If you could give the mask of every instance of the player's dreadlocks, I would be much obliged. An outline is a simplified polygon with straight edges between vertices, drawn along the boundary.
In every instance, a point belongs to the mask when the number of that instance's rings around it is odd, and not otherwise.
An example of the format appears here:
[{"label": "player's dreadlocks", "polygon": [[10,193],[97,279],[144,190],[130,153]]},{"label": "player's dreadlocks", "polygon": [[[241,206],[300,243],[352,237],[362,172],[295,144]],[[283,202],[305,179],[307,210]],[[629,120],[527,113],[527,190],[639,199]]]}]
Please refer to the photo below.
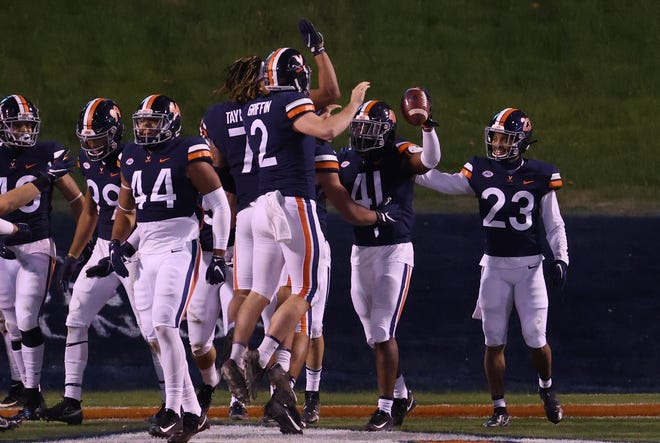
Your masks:
[{"label": "player's dreadlocks", "polygon": [[259,86],[259,79],[262,61],[260,57],[256,56],[243,57],[233,62],[226,70],[225,82],[217,92],[228,93],[232,101],[240,104],[244,104],[258,97],[260,93]]}]

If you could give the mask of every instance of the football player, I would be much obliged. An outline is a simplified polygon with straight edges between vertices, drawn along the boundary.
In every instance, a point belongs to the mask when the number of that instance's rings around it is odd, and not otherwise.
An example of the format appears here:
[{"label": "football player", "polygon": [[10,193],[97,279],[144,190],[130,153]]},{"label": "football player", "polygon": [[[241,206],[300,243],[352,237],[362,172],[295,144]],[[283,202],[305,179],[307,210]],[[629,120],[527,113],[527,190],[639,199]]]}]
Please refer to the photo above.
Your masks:
[{"label": "football player", "polygon": [[[340,112],[324,119],[315,114],[314,103],[308,94],[310,70],[300,52],[290,48],[279,48],[269,55],[263,65],[264,86],[270,93],[247,104],[242,109],[243,121],[249,145],[258,149],[259,171],[259,196],[255,204],[251,224],[255,250],[260,252],[253,257],[253,279],[250,293],[239,309],[230,359],[222,366],[222,372],[233,394],[240,399],[248,400],[248,390],[253,393],[273,354],[286,338],[293,335],[297,323],[313,301],[317,287],[321,246],[324,241],[315,210],[314,163],[315,137],[328,140],[336,137],[346,128],[369,86],[369,82],[361,82],[353,90],[349,104]],[[282,432],[301,433],[301,427],[289,416],[295,409],[295,397],[289,383],[289,375],[276,363],[268,371],[270,380],[280,395],[274,396],[265,408],[265,413],[278,421]],[[279,270],[285,266],[291,280],[292,294],[274,314],[268,331],[258,350],[246,353],[245,376],[239,366],[257,318],[276,290],[279,280]]]},{"label": "football player", "polygon": [[[223,324],[225,335],[219,360],[220,367],[228,357],[232,340],[236,314],[251,286],[252,239],[250,218],[252,211],[251,203],[257,198],[257,159],[247,145],[241,110],[244,104],[260,96],[259,77],[262,60],[255,55],[235,60],[226,70],[225,79],[220,91],[229,95],[230,100],[212,105],[205,114],[200,125],[200,132],[213,151],[216,168],[221,177],[226,191],[234,191],[228,195],[233,216],[234,234],[237,239],[234,249],[233,266],[232,297],[228,303],[218,300],[218,289],[215,285],[215,297],[193,297],[189,313],[189,331],[193,356],[200,370],[204,384],[197,395],[201,403],[210,404],[211,396],[219,380],[215,365],[216,350],[212,342],[212,332],[222,305]],[[232,396],[229,411],[230,418],[237,420],[247,419],[247,410],[244,403]]]},{"label": "football player", "polygon": [[209,282],[217,284],[223,282],[225,277],[225,256],[230,228],[230,214],[228,202],[217,173],[213,169],[210,149],[201,137],[180,137],[182,121],[181,112],[176,102],[162,93],[146,96],[133,115],[134,143],[127,144],[123,150],[121,162],[121,185],[117,215],[113,225],[109,248],[112,267],[118,275],[126,277],[130,273],[124,262],[139,249],[139,254],[134,285],[135,306],[146,330],[153,328],[158,342],[166,392],[166,407],[163,414],[149,430],[151,435],[169,439],[169,443],[186,442],[195,434],[209,427],[209,423],[198,402],[188,369],[185,351],[180,335],[180,324],[186,313],[197,277],[200,258],[198,219],[195,214],[199,193],[203,199],[203,207],[212,211],[213,253],[206,275]]},{"label": "football player", "polygon": [[434,170],[416,178],[417,183],[442,193],[476,195],[479,203],[479,210],[486,239],[486,246],[480,264],[482,268],[478,301],[472,318],[481,319],[485,340],[484,367],[494,408],[493,414],[483,425],[488,427],[509,425],[509,418],[504,397],[505,349],[510,315],[514,305],[519,317],[524,340],[531,352],[533,364],[538,374],[539,393],[548,419],[555,424],[562,420],[563,412],[552,387],[551,368],[551,350],[546,338],[548,298],[543,272],[542,238],[541,225],[554,256],[552,268],[552,280],[560,290],[564,286],[569,261],[566,234],[555,192],[563,186],[559,171],[554,165],[522,157],[532,143],[532,122],[524,112],[515,108],[506,108],[496,114],[485,129],[486,157],[474,157],[467,161],[459,173],[449,174]]},{"label": "football player", "polygon": [[[93,320],[106,303],[115,295],[115,290],[120,284],[124,287],[131,307],[136,317],[138,326],[142,325],[133,298],[134,261],[126,266],[131,268],[128,277],[122,277],[111,271],[109,262],[104,262],[102,266],[96,266],[100,259],[108,256],[113,222],[115,216],[120,189],[120,178],[119,161],[123,147],[121,142],[124,126],[120,108],[113,100],[106,98],[94,98],[86,103],[80,113],[75,132],[80,142],[78,166],[87,182],[87,188],[83,202],[83,211],[78,221],[73,239],[67,254],[55,277],[55,284],[62,288],[62,292],[68,292],[70,280],[79,264],[83,251],[92,239],[93,233],[98,227],[98,238],[88,261],[78,276],[73,287],[66,324],[68,329],[64,356],[65,374],[65,387],[63,400],[52,407],[39,410],[42,419],[61,421],[71,424],[80,424],[83,419],[81,404],[83,376],[88,357],[88,330]],[[146,331],[141,328],[143,336],[151,348],[159,380],[162,380],[162,372],[156,354],[157,345],[154,330]]]},{"label": "football player", "polygon": [[377,408],[364,429],[370,431],[389,430],[403,422],[403,417],[416,406],[412,391],[407,389],[400,367],[398,347],[395,334],[405,303],[414,264],[414,255],[411,234],[414,217],[412,206],[414,181],[416,174],[424,173],[436,166],[440,159],[440,144],[434,128],[436,124],[430,117],[422,126],[423,146],[395,137],[396,115],[390,106],[380,100],[369,100],[359,107],[349,126],[350,144],[338,153],[340,181],[353,199],[368,208],[375,208],[387,201],[397,202],[400,211],[397,222],[386,226],[366,227],[355,227],[351,258],[351,298],[364,330],[367,344],[375,350],[379,398]]},{"label": "football player", "polygon": [[[60,177],[48,182],[31,202],[6,215],[6,220],[15,224],[24,223],[30,230],[23,235],[15,235],[5,240],[5,248],[0,249],[0,273],[3,277],[0,287],[0,305],[12,343],[17,366],[22,372],[21,377],[25,387],[25,406],[17,415],[20,419],[33,420],[39,419],[35,410],[44,403],[39,386],[43,364],[44,338],[39,322],[39,312],[46,296],[56,257],[55,243],[52,237],[50,216],[53,186],[57,188],[69,203],[76,221],[82,209],[82,194],[72,177],[67,173]],[[39,173],[46,174],[55,159],[65,154],[64,148],[56,142],[39,142],[40,120],[38,108],[24,96],[16,94],[4,98],[0,103],[0,195],[36,179]]]}]

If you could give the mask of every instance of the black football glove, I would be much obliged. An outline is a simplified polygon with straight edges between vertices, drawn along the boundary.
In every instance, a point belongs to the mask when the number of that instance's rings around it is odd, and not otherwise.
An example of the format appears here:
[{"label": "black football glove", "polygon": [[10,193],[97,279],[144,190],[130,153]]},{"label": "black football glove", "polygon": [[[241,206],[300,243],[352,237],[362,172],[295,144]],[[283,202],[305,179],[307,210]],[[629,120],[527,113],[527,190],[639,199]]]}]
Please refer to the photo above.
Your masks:
[{"label": "black football glove", "polygon": [[64,151],[61,155],[52,161],[46,172],[40,171],[42,172],[37,173],[37,178],[31,182],[42,192],[51,186],[54,181],[68,173],[72,165],[72,160],[69,159],[68,155],[69,151]]},{"label": "black football glove", "polygon": [[16,256],[14,252],[9,249],[3,244],[1,244],[0,247],[0,258],[2,258],[8,260],[15,260]]},{"label": "black football glove", "polygon": [[214,285],[219,284],[224,282],[226,277],[226,266],[225,257],[213,255],[210,263],[207,269],[206,274],[206,279],[207,283]]},{"label": "black football glove", "polygon": [[54,283],[57,287],[61,288],[62,292],[66,293],[69,287],[69,283],[72,279],[75,269],[78,264],[79,260],[68,254],[59,268],[55,276]]},{"label": "black football glove", "polygon": [[97,264],[86,269],[86,276],[90,278],[102,278],[107,276],[113,272],[113,267],[109,257],[104,257],[99,260]]},{"label": "black football glove", "polygon": [[311,51],[314,56],[321,54],[325,51],[323,37],[321,33],[317,31],[312,23],[307,20],[303,18],[299,21],[298,25],[301,36],[304,43]]},{"label": "black football glove", "polygon": [[116,238],[110,242],[109,250],[110,252],[110,261],[115,272],[121,277],[128,278],[129,272],[125,265],[126,258],[135,254],[135,248],[129,243],[125,241],[122,245]]},{"label": "black football glove", "polygon": [[552,264],[550,271],[550,275],[552,283],[556,291],[562,293],[566,283],[567,277],[567,271],[568,265],[564,261],[560,260],[555,260]]},{"label": "black football glove", "polygon": [[400,208],[398,204],[392,201],[392,200],[389,196],[386,200],[381,203],[375,211],[377,218],[376,226],[382,227],[389,224],[396,223],[401,214]]},{"label": "black football glove", "polygon": [[21,244],[26,243],[30,241],[32,236],[30,228],[28,224],[18,222],[20,223],[16,223],[18,230],[14,233],[10,235],[5,239],[6,243],[13,244]]}]

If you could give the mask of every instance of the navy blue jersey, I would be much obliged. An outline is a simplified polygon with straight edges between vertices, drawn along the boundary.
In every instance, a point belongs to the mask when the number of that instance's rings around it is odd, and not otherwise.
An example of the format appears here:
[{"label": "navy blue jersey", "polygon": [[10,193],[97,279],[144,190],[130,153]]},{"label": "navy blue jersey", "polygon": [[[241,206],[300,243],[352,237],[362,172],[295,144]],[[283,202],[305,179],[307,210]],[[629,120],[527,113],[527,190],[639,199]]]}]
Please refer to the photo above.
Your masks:
[{"label": "navy blue jersey", "polygon": [[234,102],[222,102],[214,105],[208,109],[202,121],[202,132],[206,131],[204,135],[210,139],[223,155],[234,183],[237,200],[237,210],[240,211],[246,207],[258,197],[258,149],[252,149],[248,146],[243,123],[241,105]]},{"label": "navy blue jersey", "polygon": [[355,201],[365,207],[374,210],[384,201],[388,198],[397,203],[401,210],[401,214],[396,223],[381,227],[374,227],[354,226],[354,243],[359,246],[379,246],[411,242],[411,232],[414,221],[414,212],[412,206],[414,191],[414,175],[405,168],[404,164],[408,161],[406,150],[417,145],[398,138],[393,145],[370,151],[362,155],[356,151],[345,148],[340,151],[337,156],[340,168],[340,181]]},{"label": "navy blue jersey", "polygon": [[485,253],[490,256],[505,257],[516,257],[537,255],[542,253],[543,230],[540,218],[540,200],[547,193],[561,188],[562,180],[558,170],[554,165],[530,159],[526,159],[520,168],[512,172],[507,171],[501,162],[481,157],[473,157],[463,167],[461,173],[466,176],[479,201],[479,209],[486,237]]},{"label": "navy blue jersey", "polygon": [[159,148],[150,152],[140,145],[129,143],[124,148],[121,161],[121,174],[131,186],[136,205],[137,222],[147,222],[171,219],[171,218],[192,216],[197,205],[199,194],[187,176],[187,168],[190,163],[197,161],[204,161],[211,163],[212,155],[206,142],[200,137],[178,137]]},{"label": "navy blue jersey", "polygon": [[[320,139],[316,139],[315,167],[316,173],[327,173],[338,174],[339,170],[339,166],[336,154],[329,143]],[[316,210],[321,230],[327,238],[327,198],[321,186],[322,185],[316,184]]]},{"label": "navy blue jersey", "polygon": [[[45,172],[57,153],[63,150],[62,146],[55,142],[37,142],[34,146],[26,148],[18,148],[0,147],[0,194],[3,194],[35,179],[38,172]],[[48,187],[42,193],[29,203],[2,217],[13,223],[25,223],[30,226],[31,238],[23,242],[31,242],[51,237],[50,220],[52,193],[52,187]],[[17,244],[8,239],[6,243],[10,245]]]},{"label": "navy blue jersey", "polygon": [[268,192],[278,190],[285,196],[301,197],[311,199],[315,199],[315,165],[314,161],[315,145],[315,138],[293,130],[293,122],[301,115],[315,110],[313,103],[307,94],[289,91],[272,93],[254,100],[244,106],[242,112],[249,145],[259,156],[259,194],[262,195]]},{"label": "navy blue jersey", "polygon": [[87,185],[93,200],[96,204],[99,217],[97,225],[99,238],[106,240],[111,240],[111,234],[117,206],[121,183],[119,161],[118,159],[124,145],[119,145],[117,150],[105,158],[99,161],[91,161],[83,149],[80,149],[78,155],[78,166],[86,180]]}]

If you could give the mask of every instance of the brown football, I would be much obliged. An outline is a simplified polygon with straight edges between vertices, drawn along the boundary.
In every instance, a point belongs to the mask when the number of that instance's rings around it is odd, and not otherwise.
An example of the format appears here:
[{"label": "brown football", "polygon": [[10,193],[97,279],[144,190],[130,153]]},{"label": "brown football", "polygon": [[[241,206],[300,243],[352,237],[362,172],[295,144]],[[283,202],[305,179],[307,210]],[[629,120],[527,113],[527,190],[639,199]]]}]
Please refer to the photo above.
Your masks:
[{"label": "brown football", "polygon": [[431,111],[430,104],[424,91],[417,87],[413,87],[406,90],[403,95],[400,106],[403,116],[407,122],[414,126],[421,126],[429,117]]}]

